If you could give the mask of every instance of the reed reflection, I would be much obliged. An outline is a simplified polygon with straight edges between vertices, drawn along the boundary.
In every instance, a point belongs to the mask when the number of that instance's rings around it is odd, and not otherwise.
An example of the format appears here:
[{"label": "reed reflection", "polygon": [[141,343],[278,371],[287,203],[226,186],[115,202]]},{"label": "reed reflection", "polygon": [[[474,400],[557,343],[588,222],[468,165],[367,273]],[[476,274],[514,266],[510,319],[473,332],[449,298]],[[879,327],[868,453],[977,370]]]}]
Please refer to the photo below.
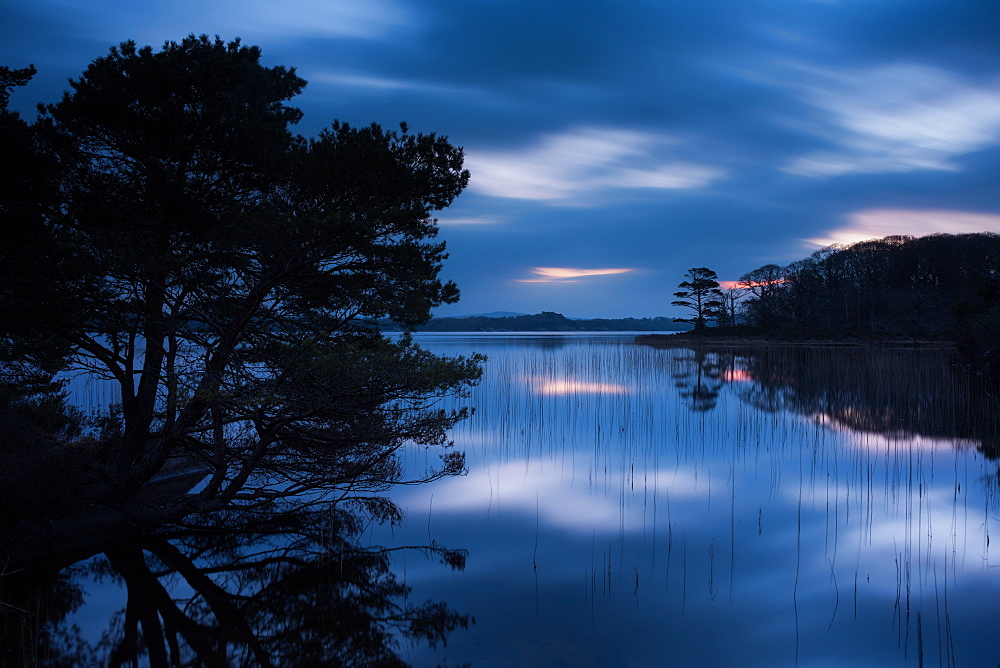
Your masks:
[{"label": "reed reflection", "polygon": [[[364,527],[358,515],[342,510],[275,512],[264,513],[230,513],[114,545],[96,558],[60,569],[31,569],[0,577],[0,654],[4,665],[210,665],[335,665],[344,666],[405,665],[399,652],[411,643],[443,644],[451,631],[467,627],[471,620],[440,602],[412,603],[407,600],[409,589],[390,569],[392,554],[400,549],[417,550],[455,569],[464,568],[466,553],[432,544],[401,549],[361,544],[359,538]],[[100,638],[85,637],[74,626],[86,612],[85,591],[95,591],[99,583],[115,585],[125,601]]]},{"label": "reed reflection", "polygon": [[[460,583],[410,575],[416,591],[434,592],[477,616],[477,628],[449,643],[447,655],[427,655],[426,666],[445,659],[507,665],[520,647],[532,648],[520,665],[560,665],[567,643],[602,665],[810,665],[899,665],[924,659],[946,665],[983,665],[998,649],[989,622],[999,586],[989,540],[997,531],[997,485],[985,479],[996,467],[975,450],[996,436],[988,399],[949,366],[948,351],[743,348],[662,349],[607,341],[571,339],[557,351],[499,339],[467,342],[490,357],[483,382],[472,394],[477,414],[451,432],[457,446],[467,450],[469,475],[403,491],[395,500],[407,508],[411,533],[433,528],[436,538],[468,545],[478,557]],[[526,378],[580,382],[574,393],[543,393]],[[419,470],[427,459],[417,451],[408,464]],[[620,386],[628,391],[583,391],[592,388]]]}]

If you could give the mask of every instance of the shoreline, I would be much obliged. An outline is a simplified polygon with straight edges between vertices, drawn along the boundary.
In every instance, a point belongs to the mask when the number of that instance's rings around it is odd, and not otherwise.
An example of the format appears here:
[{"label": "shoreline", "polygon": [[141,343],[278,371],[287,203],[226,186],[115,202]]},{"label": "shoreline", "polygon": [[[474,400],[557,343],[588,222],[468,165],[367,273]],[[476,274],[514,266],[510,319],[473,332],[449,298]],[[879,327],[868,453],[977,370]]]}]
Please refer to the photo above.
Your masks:
[{"label": "shoreline", "polygon": [[727,348],[775,346],[782,347],[859,348],[863,347],[882,348],[947,349],[953,349],[957,346],[953,341],[909,338],[866,339],[858,338],[830,339],[816,339],[794,338],[784,339],[759,336],[704,336],[651,334],[635,336],[636,343],[658,347],[718,347]]}]

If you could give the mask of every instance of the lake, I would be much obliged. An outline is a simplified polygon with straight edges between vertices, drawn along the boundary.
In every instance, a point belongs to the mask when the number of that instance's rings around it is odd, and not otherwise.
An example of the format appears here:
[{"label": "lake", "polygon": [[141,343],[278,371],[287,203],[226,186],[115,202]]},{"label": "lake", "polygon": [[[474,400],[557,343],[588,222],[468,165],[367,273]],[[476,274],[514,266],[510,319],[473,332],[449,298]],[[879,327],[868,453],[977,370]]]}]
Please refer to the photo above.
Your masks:
[{"label": "lake", "polygon": [[[349,665],[380,665],[401,632],[442,642],[400,643],[400,658],[415,665],[534,666],[720,665],[724,666],[995,665],[1000,658],[1000,636],[995,631],[1000,588],[1000,555],[990,539],[1000,534],[998,404],[952,367],[948,350],[850,347],[672,348],[635,344],[632,335],[527,334],[511,335],[426,334],[415,338],[439,354],[488,354],[484,379],[462,403],[476,407],[474,415],[451,432],[456,448],[465,451],[468,474],[390,492],[407,516],[400,526],[369,526],[337,556],[314,546],[335,544],[315,527],[342,526],[325,516],[263,525],[230,516],[218,522],[251,537],[238,543],[205,530],[129,545],[30,583],[0,587],[7,605],[32,606],[47,643],[80,652],[78,638],[96,647],[103,633],[113,638],[130,616],[181,629],[197,642],[239,645],[257,628],[260,649],[234,650],[235,663],[253,664],[258,650],[282,665],[330,639],[341,648],[314,655]],[[419,473],[436,463],[436,454],[416,448],[403,454],[404,469]],[[371,642],[371,627],[343,628],[361,618],[389,625],[388,631]],[[391,620],[408,604],[418,607],[405,628]],[[217,619],[247,619],[248,626],[206,621],[210,607]],[[393,549],[405,545],[426,545],[425,552]]]},{"label": "lake", "polygon": [[[469,631],[455,631],[444,650],[403,654],[419,666],[441,661],[492,666],[545,665],[994,665],[1000,658],[995,616],[1000,598],[1000,555],[990,539],[998,535],[997,410],[949,366],[949,351],[841,348],[698,350],[644,347],[623,336],[438,336],[419,339],[440,354],[483,352],[490,356],[484,380],[470,399],[477,413],[452,433],[457,447],[466,450],[469,474],[394,494],[409,516],[403,534],[470,550],[467,568],[458,574],[410,556],[400,562],[415,600],[438,598],[477,619]],[[408,464],[425,465],[418,453]]]}]

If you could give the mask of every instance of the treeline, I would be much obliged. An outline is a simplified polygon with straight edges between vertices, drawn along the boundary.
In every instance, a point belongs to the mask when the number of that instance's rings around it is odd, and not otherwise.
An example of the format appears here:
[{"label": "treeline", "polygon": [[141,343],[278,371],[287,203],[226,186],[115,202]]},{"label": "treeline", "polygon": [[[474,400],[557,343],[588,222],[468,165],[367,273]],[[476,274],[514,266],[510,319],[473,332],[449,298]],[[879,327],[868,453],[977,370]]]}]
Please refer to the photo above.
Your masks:
[{"label": "treeline", "polygon": [[724,329],[749,330],[788,336],[819,336],[912,337],[956,340],[969,358],[1000,372],[1000,236],[990,232],[958,235],[938,234],[923,237],[895,236],[818,250],[808,257],[785,266],[769,264],[742,275],[739,282],[723,294],[726,307],[718,312],[716,322]]},{"label": "treeline", "polygon": [[475,316],[464,318],[437,318],[417,327],[415,331],[442,332],[501,332],[542,331],[570,332],[575,331],[640,331],[645,332],[668,331],[685,331],[691,328],[688,325],[676,322],[668,317],[608,319],[570,319],[561,314],[553,312],[543,312],[538,314],[509,317],[495,317]]}]

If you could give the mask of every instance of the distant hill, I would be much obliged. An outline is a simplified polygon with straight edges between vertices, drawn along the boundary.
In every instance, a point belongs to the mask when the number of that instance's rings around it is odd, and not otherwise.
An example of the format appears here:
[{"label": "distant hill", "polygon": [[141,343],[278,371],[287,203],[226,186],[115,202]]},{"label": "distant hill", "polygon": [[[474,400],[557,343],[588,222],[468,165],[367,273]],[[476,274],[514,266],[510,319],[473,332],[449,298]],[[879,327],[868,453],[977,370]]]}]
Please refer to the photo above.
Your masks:
[{"label": "distant hill", "polygon": [[670,331],[686,331],[692,328],[688,324],[675,322],[670,317],[607,319],[570,319],[561,314],[552,312],[543,312],[535,315],[509,315],[497,316],[490,314],[460,318],[456,317],[436,318],[416,329],[417,331],[438,332],[454,331],[487,332],[547,331],[641,331],[645,332]]},{"label": "distant hill", "polygon": [[498,311],[495,312],[455,316],[435,316],[436,319],[458,319],[481,318],[510,318],[529,315],[525,313]]}]

